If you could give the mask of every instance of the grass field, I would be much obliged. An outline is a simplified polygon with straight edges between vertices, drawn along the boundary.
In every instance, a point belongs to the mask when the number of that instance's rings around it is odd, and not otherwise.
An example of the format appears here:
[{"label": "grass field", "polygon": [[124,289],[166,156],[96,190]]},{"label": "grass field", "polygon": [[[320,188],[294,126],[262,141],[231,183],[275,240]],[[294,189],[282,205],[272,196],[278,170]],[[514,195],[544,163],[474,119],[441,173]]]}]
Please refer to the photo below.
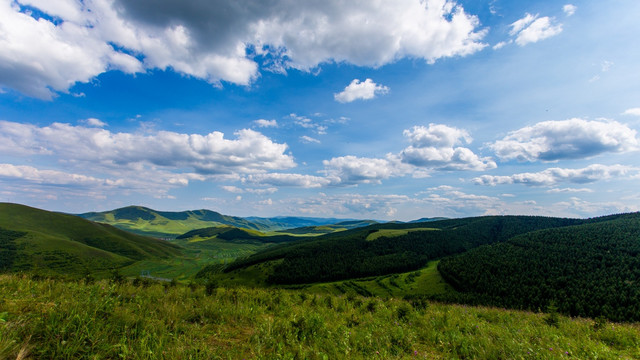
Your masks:
[{"label": "grass field", "polygon": [[239,257],[247,256],[270,245],[257,242],[231,242],[224,240],[213,238],[206,239],[196,238],[197,239],[179,240],[175,240],[171,242],[184,248],[182,256],[165,259],[154,259],[139,261],[121,269],[121,273],[126,276],[135,276],[139,275],[143,272],[147,272],[154,277],[173,279],[184,281],[191,280],[197,272],[207,265],[216,264],[227,264]]},{"label": "grass field", "polygon": [[409,229],[381,229],[368,235],[366,239],[368,241],[372,241],[382,237],[386,237],[390,238],[405,235],[410,232],[421,231],[438,231],[441,229],[429,228],[411,228]]},{"label": "grass field", "polygon": [[316,284],[309,285],[303,288],[308,291],[318,293],[329,293],[337,295],[344,294],[356,294],[366,296],[389,297],[418,296],[426,296],[442,294],[449,292],[454,291],[442,278],[437,269],[437,261],[433,261],[425,268],[419,270],[410,272],[367,278]]},{"label": "grass field", "polygon": [[222,288],[151,283],[143,281],[119,283],[103,280],[93,283],[38,280],[26,276],[0,275],[0,355],[0,359],[336,359],[344,358],[361,359],[640,359],[640,327],[636,324],[621,324],[589,319],[573,319],[558,315],[410,301],[394,298],[369,298],[353,295],[314,294],[303,291],[272,289]]}]

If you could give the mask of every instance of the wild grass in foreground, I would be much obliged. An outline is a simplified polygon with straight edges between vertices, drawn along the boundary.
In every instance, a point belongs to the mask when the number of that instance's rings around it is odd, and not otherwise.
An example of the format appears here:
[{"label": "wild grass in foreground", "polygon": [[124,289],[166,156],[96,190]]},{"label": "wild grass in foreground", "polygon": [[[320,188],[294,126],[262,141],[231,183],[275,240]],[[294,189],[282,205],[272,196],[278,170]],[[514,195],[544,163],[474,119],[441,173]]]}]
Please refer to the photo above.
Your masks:
[{"label": "wild grass in foreground", "polygon": [[320,359],[352,358],[359,359],[419,358],[438,359],[472,358],[485,359],[599,359],[640,358],[640,327],[635,324],[617,324],[587,319],[572,319],[557,315],[449,305],[413,300],[369,298],[353,296],[321,295],[273,289],[222,288],[151,283],[143,281],[118,283],[105,280],[91,283],[33,279],[26,276],[0,275],[0,359],[73,359],[80,358],[103,359],[292,359],[297,358]]}]

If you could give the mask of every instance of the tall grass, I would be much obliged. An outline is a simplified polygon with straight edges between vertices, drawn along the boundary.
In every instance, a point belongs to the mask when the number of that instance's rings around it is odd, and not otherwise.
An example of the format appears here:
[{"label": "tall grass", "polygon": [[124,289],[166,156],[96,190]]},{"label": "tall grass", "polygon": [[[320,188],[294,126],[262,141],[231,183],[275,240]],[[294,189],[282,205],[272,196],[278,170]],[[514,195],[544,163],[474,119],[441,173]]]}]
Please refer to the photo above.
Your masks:
[{"label": "tall grass", "polygon": [[601,359],[640,358],[640,326],[633,324],[618,324],[559,316],[556,323],[550,325],[546,314],[440,304],[414,300],[367,298],[353,295],[339,296],[270,289],[223,288],[152,283],[145,281],[117,283],[104,280],[91,283],[58,281],[49,279],[35,280],[27,276],[0,275],[0,359],[120,359],[330,359],[343,358],[366,359],[414,358],[443,359]]}]

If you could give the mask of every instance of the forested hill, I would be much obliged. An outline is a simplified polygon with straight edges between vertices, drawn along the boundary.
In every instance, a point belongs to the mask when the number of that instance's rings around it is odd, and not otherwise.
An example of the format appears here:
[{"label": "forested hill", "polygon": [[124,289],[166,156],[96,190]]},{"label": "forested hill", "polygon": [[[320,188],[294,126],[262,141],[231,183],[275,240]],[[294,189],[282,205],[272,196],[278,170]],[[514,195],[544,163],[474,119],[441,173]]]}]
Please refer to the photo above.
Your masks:
[{"label": "forested hill", "polygon": [[545,310],[550,304],[555,304],[561,312],[575,316],[597,317],[601,315],[617,321],[640,321],[640,229],[640,213],[592,219],[587,224],[532,232],[515,237],[505,242],[475,249],[461,255],[441,260],[438,268],[443,277],[456,289],[464,294],[459,300],[516,308]]},{"label": "forested hill", "polygon": [[278,284],[296,284],[339,280],[414,270],[426,265],[428,261],[463,252],[481,245],[504,241],[516,235],[535,230],[573,225],[582,223],[586,220],[527,216],[489,216],[472,218],[443,220],[424,223],[402,224],[378,224],[363,228],[325,235],[315,239],[273,247],[243,259],[239,259],[228,267],[227,272],[263,262],[282,259],[269,278],[270,282]]}]

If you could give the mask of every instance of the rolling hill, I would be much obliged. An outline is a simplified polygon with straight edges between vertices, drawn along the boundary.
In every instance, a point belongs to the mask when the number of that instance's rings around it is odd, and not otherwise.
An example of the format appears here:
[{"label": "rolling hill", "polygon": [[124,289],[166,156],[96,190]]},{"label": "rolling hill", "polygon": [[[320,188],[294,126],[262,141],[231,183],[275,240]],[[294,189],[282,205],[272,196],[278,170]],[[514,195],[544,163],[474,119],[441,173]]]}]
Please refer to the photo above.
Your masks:
[{"label": "rolling hill", "polygon": [[525,309],[544,309],[552,303],[560,312],[576,316],[603,316],[618,321],[640,321],[640,260],[640,213],[591,220],[587,224],[526,233],[512,238],[505,242],[475,249],[461,255],[442,260],[439,265],[440,274],[455,288],[464,294],[452,300],[472,299],[477,303]]},{"label": "rolling hill", "polygon": [[[106,223],[127,231],[139,234],[163,238],[174,238],[189,231],[204,228],[223,226],[231,226],[244,229],[265,232],[278,231],[303,227],[314,227],[332,225],[328,228],[315,233],[324,233],[361,226],[369,225],[373,221],[349,220],[329,218],[291,217],[275,217],[271,218],[249,217],[245,218],[225,215],[206,209],[175,212],[159,211],[140,206],[129,206],[123,208],[102,212],[93,212],[78,214],[77,216],[96,222]],[[292,234],[301,234],[296,229]]]},{"label": "rolling hill", "polygon": [[238,260],[227,268],[228,272],[262,263],[278,261],[268,279],[269,284],[298,284],[333,281],[417,270],[425,266],[429,261],[460,253],[482,245],[504,241],[516,235],[535,230],[578,224],[583,220],[525,216],[490,216],[483,217],[435,221],[424,223],[393,223],[379,224],[323,235],[311,240],[305,240],[271,247],[246,258]]},{"label": "rolling hill", "polygon": [[25,271],[45,273],[54,273],[71,276],[86,273],[98,273],[128,265],[140,260],[155,258],[165,258],[179,255],[181,250],[179,246],[163,241],[129,233],[105,224],[96,223],[71,215],[46,211],[22,205],[7,203],[0,203],[0,269],[15,271]]}]

